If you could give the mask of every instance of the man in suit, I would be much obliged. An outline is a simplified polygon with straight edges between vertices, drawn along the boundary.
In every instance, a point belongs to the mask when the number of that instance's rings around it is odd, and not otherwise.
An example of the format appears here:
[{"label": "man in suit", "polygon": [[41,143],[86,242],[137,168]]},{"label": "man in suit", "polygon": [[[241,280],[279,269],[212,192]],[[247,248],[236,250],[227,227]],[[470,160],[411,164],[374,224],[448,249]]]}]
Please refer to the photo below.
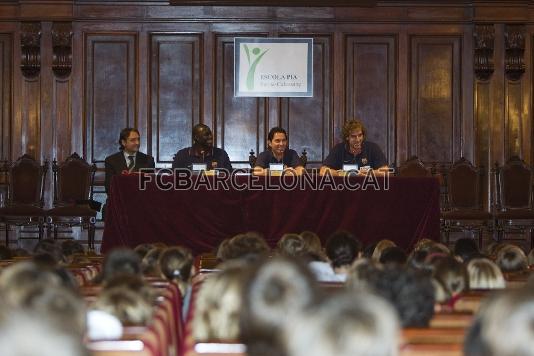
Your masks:
[{"label": "man in suit", "polygon": [[121,131],[119,139],[119,152],[109,156],[105,160],[105,188],[106,194],[109,194],[111,179],[115,174],[122,174],[122,172],[136,172],[143,168],[155,168],[154,158],[139,151],[140,143],[140,135],[138,130],[133,128],[126,128]]}]

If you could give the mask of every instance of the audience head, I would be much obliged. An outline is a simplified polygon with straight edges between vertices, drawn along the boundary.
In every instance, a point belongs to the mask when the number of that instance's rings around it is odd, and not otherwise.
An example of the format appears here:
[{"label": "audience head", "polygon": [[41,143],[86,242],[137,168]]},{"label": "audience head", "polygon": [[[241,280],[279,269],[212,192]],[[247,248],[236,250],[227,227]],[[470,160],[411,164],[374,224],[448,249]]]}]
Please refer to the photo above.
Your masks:
[{"label": "audience head", "polygon": [[368,258],[362,258],[355,261],[352,266],[347,279],[347,285],[355,289],[359,289],[366,290],[370,288],[370,279],[373,278],[373,275],[383,270],[383,265],[372,260]]},{"label": "audience head", "polygon": [[66,262],[66,260],[61,247],[57,241],[52,239],[41,239],[36,245],[33,252],[34,256],[45,255],[49,255],[50,264],[57,264]]},{"label": "audience head", "polygon": [[323,356],[327,355],[346,356],[390,356],[397,355],[398,345],[399,324],[394,309],[382,298],[360,291],[356,293],[344,292],[329,298],[309,312],[297,314],[285,329],[287,329],[285,342],[289,356]]},{"label": "audience head", "polygon": [[348,268],[358,257],[361,251],[362,245],[352,234],[344,231],[338,231],[331,235],[327,241],[325,247],[327,256],[332,264],[333,268]]},{"label": "audience head", "polygon": [[2,356],[31,356],[35,355],[44,356],[89,356],[88,350],[84,347],[81,336],[65,330],[57,325],[57,318],[49,314],[45,315],[37,315],[31,310],[13,309],[4,313],[0,318],[0,343]]},{"label": "audience head", "polygon": [[66,240],[61,243],[61,249],[64,256],[69,258],[77,254],[85,254],[85,250],[83,246],[79,241],[75,240]]},{"label": "audience head", "polygon": [[426,273],[409,269],[387,268],[378,273],[374,273],[369,280],[369,284],[374,291],[394,305],[400,320],[403,327],[427,327],[434,314],[434,301],[435,303],[434,288],[431,279]]},{"label": "audience head", "polygon": [[372,258],[374,261],[379,262],[383,251],[390,247],[395,247],[396,245],[393,241],[385,239],[384,240],[380,240],[375,247],[373,251]]},{"label": "audience head", "polygon": [[534,356],[534,294],[532,289],[524,288],[518,290],[508,291],[492,298],[480,309],[478,318],[472,326],[467,336],[464,351],[465,356]]},{"label": "audience head", "polygon": [[130,274],[131,275],[141,275],[141,261],[137,253],[130,249],[122,248],[111,250],[105,257],[102,266],[101,274],[94,280],[99,283],[118,275]]},{"label": "audience head", "polygon": [[193,322],[193,337],[197,342],[215,340],[237,340],[239,335],[239,320],[242,304],[242,295],[245,284],[247,271],[249,266],[245,260],[231,260],[220,265],[221,271],[209,275],[202,285],[195,303],[195,310]]},{"label": "audience head", "polygon": [[186,289],[191,277],[193,266],[193,256],[190,250],[183,247],[178,246],[176,247],[171,247],[164,250],[159,257],[159,261],[158,262],[160,271],[166,279],[177,282],[182,296],[184,296]]},{"label": "audience head", "polygon": [[446,257],[439,260],[436,264],[434,269],[433,276],[443,287],[447,295],[453,297],[469,289],[469,277],[465,265],[461,263],[452,257]]},{"label": "audience head", "polygon": [[283,335],[283,328],[289,320],[314,304],[316,297],[315,282],[309,270],[298,261],[279,256],[269,260],[259,263],[252,271],[248,281],[246,281],[240,326],[241,332],[241,339],[247,346],[247,352],[248,356],[271,355],[284,355],[283,351],[280,347]]},{"label": "audience head", "polygon": [[392,246],[384,249],[379,260],[379,262],[385,265],[391,265],[404,266],[407,261],[407,256],[405,252],[400,248],[396,246]]},{"label": "audience head", "polygon": [[467,269],[469,277],[469,283],[470,289],[501,289],[506,287],[505,280],[501,271],[497,265],[491,260],[484,258],[476,258],[469,261],[467,265]]},{"label": "audience head", "polygon": [[159,248],[154,248],[149,251],[142,260],[141,263],[142,275],[149,277],[161,277],[161,272],[159,268],[158,260],[164,248]]},{"label": "audience head", "polygon": [[327,259],[326,258],[323,250],[321,241],[318,235],[311,231],[303,231],[300,235],[304,241],[306,250],[308,256],[315,260],[319,260],[323,261]]},{"label": "audience head", "polygon": [[243,234],[239,234],[230,239],[228,243],[225,247],[224,260],[235,259],[237,258],[250,259],[254,260],[265,256],[269,253],[270,249],[265,240],[259,234],[251,232]]},{"label": "audience head", "polygon": [[477,244],[475,240],[470,238],[460,238],[455,242],[454,249],[454,255],[459,257],[462,261],[467,262],[472,258],[481,257],[480,252]]},{"label": "audience head", "polygon": [[519,247],[511,244],[507,244],[507,245],[499,249],[496,258],[496,264],[498,265],[502,272],[506,273],[517,272],[525,271],[528,267],[528,259],[526,255],[523,250]]},{"label": "audience head", "polygon": [[292,233],[288,233],[283,235],[277,244],[277,248],[279,253],[284,256],[299,257],[303,257],[306,253],[306,247],[305,243],[303,239],[300,235]]}]

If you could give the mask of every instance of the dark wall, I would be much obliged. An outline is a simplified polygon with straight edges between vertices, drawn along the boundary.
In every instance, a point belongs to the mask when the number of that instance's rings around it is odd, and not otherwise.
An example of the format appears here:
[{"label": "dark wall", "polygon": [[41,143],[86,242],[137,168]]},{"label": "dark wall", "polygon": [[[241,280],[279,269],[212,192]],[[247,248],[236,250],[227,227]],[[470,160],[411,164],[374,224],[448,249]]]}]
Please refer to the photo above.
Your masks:
[{"label": "dark wall", "polygon": [[[49,1],[42,5],[23,0],[3,2],[0,6],[0,159],[13,159],[27,151],[43,159],[64,159],[74,150],[102,168],[104,157],[116,151],[119,130],[126,126],[138,126],[142,136],[142,150],[152,154],[160,167],[169,166],[174,153],[180,148],[190,145],[190,130],[195,123],[204,122],[213,128],[217,145],[226,149],[234,163],[246,165],[251,148],[257,153],[266,147],[266,135],[270,127],[280,124],[289,131],[291,146],[299,152],[306,148],[311,166],[318,166],[333,145],[338,142],[343,120],[359,117],[368,127],[368,138],[380,144],[392,165],[416,154],[427,163],[449,164],[462,156],[486,167],[516,154],[532,164],[532,81],[531,76],[534,9],[529,6],[530,1],[482,2],[457,1],[436,5],[435,1],[420,1],[402,6],[388,1],[367,2],[365,7],[172,6],[166,1]],[[314,37],[314,98],[236,98],[233,94],[233,40],[235,36]],[[512,73],[519,60],[525,63],[525,73]],[[35,46],[41,58],[35,59]]]}]

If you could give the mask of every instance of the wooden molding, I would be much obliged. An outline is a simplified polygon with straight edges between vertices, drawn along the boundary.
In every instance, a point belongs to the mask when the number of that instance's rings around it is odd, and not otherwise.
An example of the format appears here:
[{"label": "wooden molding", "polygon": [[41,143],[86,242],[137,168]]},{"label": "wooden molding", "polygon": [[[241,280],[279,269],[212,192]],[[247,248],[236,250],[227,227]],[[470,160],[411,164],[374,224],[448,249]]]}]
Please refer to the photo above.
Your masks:
[{"label": "wooden molding", "polygon": [[474,63],[474,68],[477,79],[482,80],[488,80],[494,72],[494,52],[495,30],[493,25],[476,25],[474,33],[475,44]]},{"label": "wooden molding", "polygon": [[20,37],[21,43],[21,70],[24,76],[28,78],[33,78],[39,75],[41,66],[40,50],[41,28],[41,22],[25,22],[21,24],[21,33]]},{"label": "wooden molding", "polygon": [[248,0],[169,0],[170,5],[183,6],[208,5],[209,6],[275,6],[299,6],[308,7],[312,6],[317,7],[335,7],[340,6],[363,7],[371,7],[376,5],[377,0],[330,0],[326,1],[322,0]]}]

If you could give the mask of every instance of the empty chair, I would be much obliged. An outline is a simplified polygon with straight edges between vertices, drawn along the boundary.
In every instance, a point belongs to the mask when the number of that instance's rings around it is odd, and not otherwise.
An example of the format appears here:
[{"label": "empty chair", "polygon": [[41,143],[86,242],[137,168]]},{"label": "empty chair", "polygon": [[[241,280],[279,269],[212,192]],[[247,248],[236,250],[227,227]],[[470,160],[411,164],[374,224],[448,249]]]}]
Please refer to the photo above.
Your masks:
[{"label": "empty chair", "polygon": [[48,162],[41,166],[34,158],[27,154],[19,158],[12,164],[6,163],[3,170],[7,175],[8,187],[8,194],[6,202],[6,206],[0,209],[0,216],[5,224],[5,243],[7,247],[9,243],[9,231],[11,225],[20,226],[38,226],[39,232],[39,239],[41,239],[44,231],[45,211],[43,208],[44,204],[44,183],[48,166]]},{"label": "empty chair", "polygon": [[528,232],[531,248],[534,247],[532,232],[534,228],[534,212],[532,202],[532,195],[533,173],[531,167],[527,166],[523,160],[516,156],[512,156],[502,168],[496,163],[495,172],[495,182],[496,196],[495,219],[498,238],[501,242],[507,232],[518,233],[523,233]]},{"label": "empty chair", "polygon": [[493,230],[492,220],[492,216],[488,211],[483,208],[482,199],[482,169],[474,167],[468,160],[463,157],[454,163],[445,175],[445,180],[447,188],[447,200],[445,209],[441,214],[441,229],[445,236],[445,242],[449,243],[450,232],[454,231],[471,232],[477,234],[479,246],[481,246],[483,229]]},{"label": "empty chair", "polygon": [[90,165],[75,152],[64,161],[58,164],[55,160],[53,163],[54,185],[54,207],[47,212],[49,228],[54,230],[54,238],[57,238],[57,232],[58,226],[80,226],[88,230],[88,244],[90,249],[94,249],[95,222],[97,211],[90,208],[89,203],[92,198],[92,190],[96,168],[94,164]]},{"label": "empty chair", "polygon": [[429,168],[425,167],[424,163],[416,156],[412,156],[399,167],[398,166],[397,175],[401,177],[432,177],[432,172]]}]

